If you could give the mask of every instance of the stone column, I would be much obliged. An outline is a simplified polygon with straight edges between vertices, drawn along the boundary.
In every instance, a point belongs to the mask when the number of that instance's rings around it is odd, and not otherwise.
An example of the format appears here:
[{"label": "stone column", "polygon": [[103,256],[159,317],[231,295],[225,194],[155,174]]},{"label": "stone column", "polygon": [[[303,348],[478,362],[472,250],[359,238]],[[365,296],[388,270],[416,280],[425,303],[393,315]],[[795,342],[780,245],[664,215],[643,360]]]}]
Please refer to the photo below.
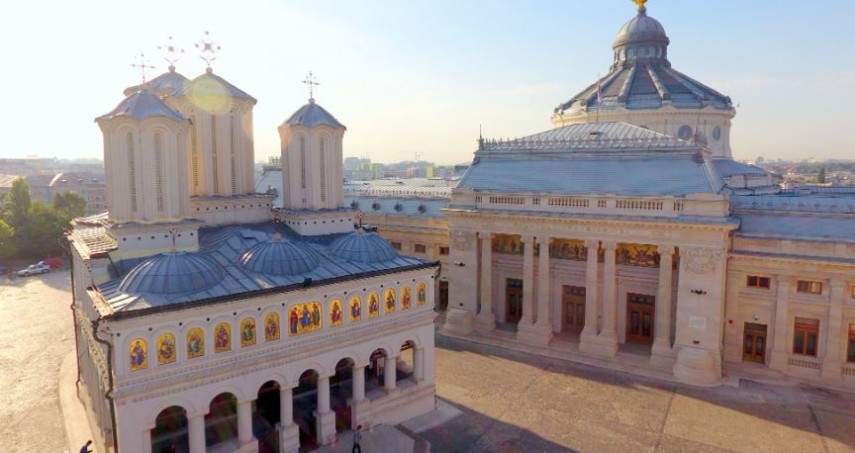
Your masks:
[{"label": "stone column", "polygon": [[424,380],[424,357],[425,353],[424,348],[414,348],[413,351],[414,372],[414,376],[417,382],[420,382]]},{"label": "stone column", "polygon": [[598,300],[599,278],[599,268],[598,257],[599,241],[590,239],[585,241],[587,257],[586,278],[585,324],[580,337],[580,349],[585,352],[593,352],[595,348],[593,344],[598,333]]},{"label": "stone column", "polygon": [[362,366],[354,365],[352,372],[352,384],[353,396],[351,402],[351,429],[356,429],[360,424],[364,425],[368,425],[368,409],[370,402],[365,399],[365,374],[366,366]]},{"label": "stone column", "polygon": [[844,359],[841,349],[841,336],[843,333],[843,308],[845,297],[845,282],[840,280],[832,280],[830,283],[830,305],[828,313],[828,320],[825,338],[826,338],[826,344],[823,355],[822,377],[826,379],[838,380],[842,379],[842,363]]},{"label": "stone column", "polygon": [[146,453],[152,452],[151,433],[151,428],[142,430],[142,451]]},{"label": "stone column", "polygon": [[617,351],[617,334],[616,330],[617,310],[616,249],[617,243],[609,241],[603,243],[605,254],[604,270],[603,319],[602,330],[600,334],[602,347],[604,347],[603,352],[611,356],[615,355]]},{"label": "stone column", "polygon": [[190,453],[206,453],[205,422],[205,414],[199,414],[194,416],[188,417],[188,432]]},{"label": "stone column", "polygon": [[353,397],[353,401],[358,403],[365,399],[365,366],[354,366],[352,372]]},{"label": "stone column", "polygon": [[548,345],[552,337],[552,330],[549,301],[551,289],[549,246],[551,239],[546,235],[538,236],[539,252],[537,280],[537,303],[536,320],[534,324],[529,326],[521,323],[518,329],[518,339],[531,343],[541,345]]},{"label": "stone column", "polygon": [[519,325],[519,327],[532,325],[534,320],[533,314],[534,306],[533,302],[534,296],[534,248],[535,244],[533,236],[522,236],[521,241],[524,245],[523,274],[523,301],[522,316]]},{"label": "stone column", "polygon": [[384,387],[388,393],[393,392],[396,388],[397,382],[396,384],[397,357],[389,355],[385,358],[384,375]]},{"label": "stone column", "polygon": [[315,413],[317,424],[317,432],[318,438],[317,440],[320,445],[326,445],[330,443],[335,435],[335,413],[330,410],[330,387],[329,376],[319,376],[317,386],[317,409]]},{"label": "stone column", "polygon": [[492,289],[492,233],[483,233],[479,233],[480,245],[480,310],[475,319],[475,330],[481,333],[489,332],[495,329],[495,325],[496,321],[492,305],[493,300]]},{"label": "stone column", "polygon": [[253,435],[252,426],[252,399],[238,402],[237,412],[238,424],[238,429],[239,451],[244,452],[253,452],[258,450],[257,442]]},{"label": "stone column", "polygon": [[672,352],[670,331],[673,273],[673,255],[675,248],[671,245],[657,245],[660,256],[659,271],[659,282],[656,300],[655,311],[654,341],[652,348],[651,362],[665,366],[672,367],[676,355]]},{"label": "stone column", "polygon": [[791,327],[788,314],[788,299],[792,277],[780,275],[777,278],[777,290],[775,310],[775,322],[773,334],[772,350],[770,359],[769,368],[786,372],[788,364],[787,362],[790,346],[787,341],[787,333]]}]

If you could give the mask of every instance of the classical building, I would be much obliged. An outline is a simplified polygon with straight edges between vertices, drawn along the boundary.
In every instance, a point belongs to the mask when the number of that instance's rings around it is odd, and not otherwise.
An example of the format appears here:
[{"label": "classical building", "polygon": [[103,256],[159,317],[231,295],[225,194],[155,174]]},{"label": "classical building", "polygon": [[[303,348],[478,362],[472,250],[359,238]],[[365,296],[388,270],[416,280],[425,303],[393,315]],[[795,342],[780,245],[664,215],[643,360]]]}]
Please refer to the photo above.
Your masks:
[{"label": "classical building", "polygon": [[855,198],[844,189],[825,188],[779,189],[770,174],[732,159],[729,136],[735,110],[729,98],[672,68],[667,56],[669,37],[640,1],[637,15],[622,26],[613,45],[614,62],[607,75],[557,107],[550,118],[556,128],[512,141],[481,140],[469,170],[450,194],[431,200],[444,206],[425,223],[424,213],[408,208],[421,202],[409,192],[385,193],[357,190],[349,200],[384,237],[395,243],[423,235],[427,224],[434,244],[450,244],[443,275],[447,277],[448,309],[443,331],[451,335],[536,346],[547,352],[619,369],[664,375],[692,384],[716,385],[726,378],[743,376],[807,382],[849,389],[855,388]]},{"label": "classical building", "polygon": [[99,451],[147,452],[176,451],[303,451],[335,441],[336,433],[359,425],[394,424],[434,410],[434,281],[439,266],[426,258],[402,255],[375,233],[354,228],[355,212],[344,205],[341,183],[343,125],[311,99],[281,126],[286,209],[272,209],[272,195],[254,193],[252,113],[254,99],[210,70],[191,81],[170,68],[169,72],[125,92],[126,96],[114,110],[96,119],[104,135],[108,213],[76,220],[68,237],[73,257],[73,307],[79,369],[79,394],[87,408]]}]

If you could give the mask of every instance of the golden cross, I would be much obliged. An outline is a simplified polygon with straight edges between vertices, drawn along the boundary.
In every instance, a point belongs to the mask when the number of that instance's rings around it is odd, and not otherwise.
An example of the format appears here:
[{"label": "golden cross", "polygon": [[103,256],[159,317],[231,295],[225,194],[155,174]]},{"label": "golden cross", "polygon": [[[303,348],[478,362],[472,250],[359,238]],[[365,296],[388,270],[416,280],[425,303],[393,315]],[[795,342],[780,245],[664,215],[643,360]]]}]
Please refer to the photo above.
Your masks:
[{"label": "golden cross", "polygon": [[640,7],[638,8],[642,8],[644,7],[647,0],[632,0]]}]

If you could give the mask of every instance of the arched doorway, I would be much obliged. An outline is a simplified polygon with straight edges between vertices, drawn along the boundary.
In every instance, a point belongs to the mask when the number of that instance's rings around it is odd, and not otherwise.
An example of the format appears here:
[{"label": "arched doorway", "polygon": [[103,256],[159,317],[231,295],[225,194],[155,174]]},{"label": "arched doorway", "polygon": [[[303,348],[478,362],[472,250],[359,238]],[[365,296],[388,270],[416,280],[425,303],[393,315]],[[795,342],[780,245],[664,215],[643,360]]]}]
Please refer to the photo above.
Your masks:
[{"label": "arched doorway", "polygon": [[153,453],[189,453],[188,420],[186,410],[179,406],[171,406],[160,412],[156,418],[155,422],[155,426],[151,431],[151,444]]},{"label": "arched doorway", "polygon": [[396,375],[398,385],[399,387],[404,380],[410,380],[415,381],[415,370],[417,365],[415,362],[415,344],[411,341],[407,341],[402,344],[397,361],[396,370],[397,374]]},{"label": "arched doorway", "polygon": [[231,393],[221,393],[214,398],[210,403],[209,412],[205,417],[205,422],[206,446],[210,447],[228,442],[233,442],[236,448],[238,444],[237,401],[236,396]]},{"label": "arched doorway", "polygon": [[253,434],[259,441],[259,453],[278,453],[279,449],[279,433],[275,426],[281,421],[280,390],[280,385],[274,381],[268,381],[260,387],[255,404],[255,412],[253,415]]},{"label": "arched doorway", "polygon": [[372,352],[369,362],[368,369],[365,376],[365,390],[366,396],[369,396],[371,393],[383,388],[384,382],[385,363],[387,354],[385,350],[380,347]]},{"label": "arched doorway", "polygon": [[298,386],[293,391],[294,417],[294,422],[298,425],[300,433],[300,451],[310,451],[318,448],[317,435],[317,420],[315,414],[317,407],[317,399],[318,373],[314,370],[307,370],[300,377]]},{"label": "arched doorway", "polygon": [[352,376],[354,364],[354,360],[346,358],[339,361],[336,366],[336,374],[330,378],[330,402],[331,410],[335,412],[336,416],[336,433],[350,429],[351,425],[351,412],[347,401],[353,397],[353,383]]}]

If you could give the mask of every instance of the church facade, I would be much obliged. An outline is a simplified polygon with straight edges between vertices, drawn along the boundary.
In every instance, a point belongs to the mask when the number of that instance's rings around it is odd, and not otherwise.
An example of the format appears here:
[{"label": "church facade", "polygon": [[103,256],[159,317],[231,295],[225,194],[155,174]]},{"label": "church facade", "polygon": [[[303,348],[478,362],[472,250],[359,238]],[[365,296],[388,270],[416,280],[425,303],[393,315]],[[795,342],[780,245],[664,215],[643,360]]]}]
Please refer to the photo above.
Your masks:
[{"label": "church facade", "polygon": [[76,220],[68,237],[72,253],[73,307],[79,369],[79,396],[84,401],[99,451],[153,452],[258,451],[299,451],[331,443],[340,432],[362,425],[395,424],[435,409],[434,366],[434,283],[439,265],[426,259],[402,255],[375,233],[354,227],[358,220],[351,209],[344,207],[341,181],[343,125],[312,99],[280,125],[286,204],[274,208],[272,196],[255,193],[252,122],[255,99],[209,70],[192,81],[170,68],[169,72],[129,90],[116,108],[95,120],[103,131],[109,213]]}]

